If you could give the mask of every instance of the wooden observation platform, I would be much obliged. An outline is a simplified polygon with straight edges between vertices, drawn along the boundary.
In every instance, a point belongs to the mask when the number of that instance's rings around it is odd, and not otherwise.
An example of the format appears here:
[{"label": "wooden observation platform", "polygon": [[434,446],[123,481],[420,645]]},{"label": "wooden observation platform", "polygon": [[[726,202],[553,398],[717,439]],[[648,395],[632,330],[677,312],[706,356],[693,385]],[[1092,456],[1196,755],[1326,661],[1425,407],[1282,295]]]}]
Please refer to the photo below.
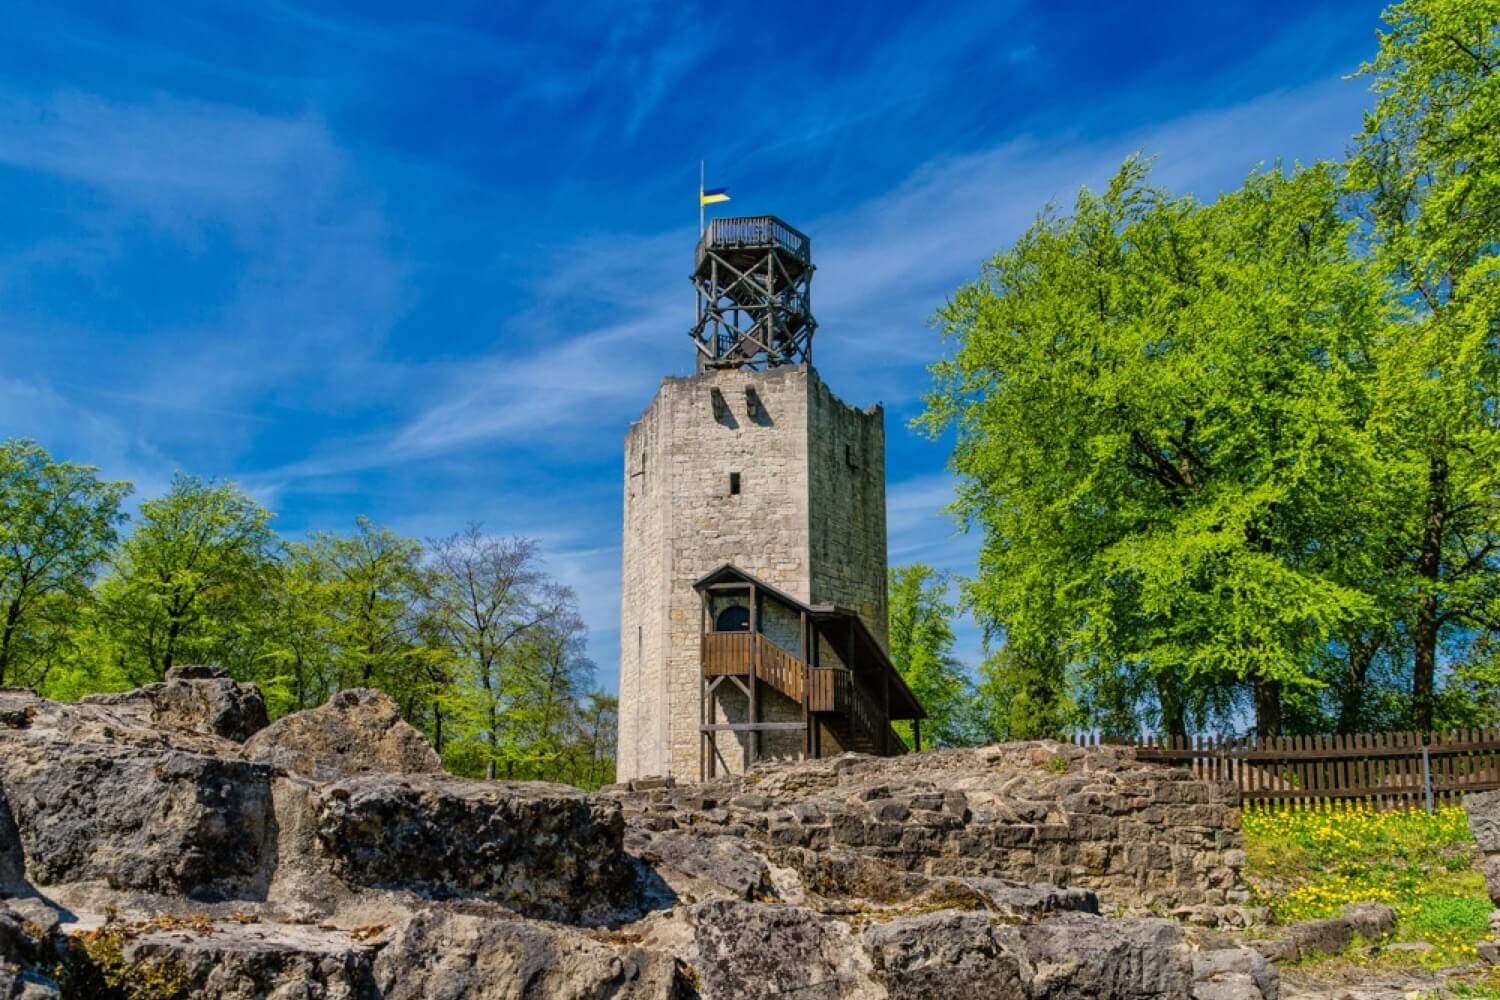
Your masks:
[{"label": "wooden observation platform", "polygon": [[811,313],[810,288],[813,267],[809,237],[774,216],[721,218],[712,220],[697,244],[693,280],[697,295],[697,320],[691,334],[698,352],[698,370],[737,367],[760,369],[781,365],[811,363],[811,339],[817,325]]}]

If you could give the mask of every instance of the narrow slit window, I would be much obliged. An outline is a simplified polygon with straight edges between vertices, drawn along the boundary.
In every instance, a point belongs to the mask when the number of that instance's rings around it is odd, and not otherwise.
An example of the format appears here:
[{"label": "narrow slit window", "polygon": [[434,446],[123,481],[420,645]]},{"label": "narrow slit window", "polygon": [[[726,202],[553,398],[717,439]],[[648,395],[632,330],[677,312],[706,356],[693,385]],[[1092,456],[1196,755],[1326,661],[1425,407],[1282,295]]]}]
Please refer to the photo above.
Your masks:
[{"label": "narrow slit window", "polygon": [[740,473],[736,472],[732,472],[729,476],[729,494],[733,496],[741,494],[741,482]]}]

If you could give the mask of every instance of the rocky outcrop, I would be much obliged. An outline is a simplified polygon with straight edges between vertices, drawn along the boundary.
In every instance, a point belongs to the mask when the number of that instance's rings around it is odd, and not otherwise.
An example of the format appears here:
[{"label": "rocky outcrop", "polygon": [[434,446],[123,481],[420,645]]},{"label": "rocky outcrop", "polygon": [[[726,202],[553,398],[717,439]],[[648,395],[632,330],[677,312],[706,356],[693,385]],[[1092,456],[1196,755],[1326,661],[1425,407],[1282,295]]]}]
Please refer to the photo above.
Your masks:
[{"label": "rocky outcrop", "polygon": [[19,891],[25,881],[24,859],[20,839],[3,785],[0,785],[0,899]]},{"label": "rocky outcrop", "polygon": [[222,899],[251,896],[261,887],[271,813],[270,769],[259,764],[168,749],[151,750],[96,744],[60,744],[49,740],[8,746],[0,759],[0,773],[32,882],[43,887],[68,882],[99,881],[114,889],[127,889],[205,899]]},{"label": "rocky outcrop", "polygon": [[1194,987],[1193,1000],[1278,1000],[1280,993],[1279,975],[1266,958],[1252,949],[1244,947],[1201,950],[1193,959]]},{"label": "rocky outcrop", "polygon": [[704,1000],[776,995],[841,997],[877,996],[868,974],[867,961],[848,924],[799,907],[724,899],[699,904],[691,916],[695,926],[696,970]]},{"label": "rocky outcrop", "polygon": [[143,709],[149,722],[157,726],[210,734],[242,742],[267,725],[267,712],[263,697],[254,685],[236,683],[223,668],[185,665],[168,669],[165,681],[120,694],[95,695],[83,699],[83,703]]},{"label": "rocky outcrop", "polygon": [[1020,958],[1022,977],[1028,982],[1030,995],[1055,1000],[1090,1000],[1101,996],[1131,1000],[1190,995],[1193,981],[1190,949],[1184,944],[1181,927],[1172,921],[1148,918],[1117,921],[1082,915],[1068,915],[1037,923],[1005,927],[996,932],[997,938]]},{"label": "rocky outcrop", "polygon": [[49,1000],[63,996],[61,985],[54,975],[56,956],[49,941],[21,916],[0,903],[0,1000]]},{"label": "rocky outcrop", "polygon": [[1098,915],[1165,904],[1232,919],[1238,896],[1238,830],[1225,790],[1119,752],[1042,743],[920,754],[889,762],[860,756],[763,766],[744,776],[688,787],[661,781],[592,795],[554,784],[474,781],[442,773],[435,754],[383,694],[357,690],[253,732],[258,694],[217,672],[195,667],[140,691],[59,705],[18,690],[0,690],[0,996],[239,998],[600,998],[662,1000],[786,995],[860,1000],[961,997],[1275,1000],[1275,972],[1257,955],[1230,949],[1196,952],[1173,921]]},{"label": "rocky outcrop", "polygon": [[672,956],[597,940],[570,928],[522,920],[491,912],[433,908],[417,913],[397,927],[382,946],[375,967],[377,985],[384,1000],[486,1000],[490,998],[611,998],[615,1000],[673,1000],[691,995],[686,979]]},{"label": "rocky outcrop", "polygon": [[332,783],[318,792],[317,836],[336,876],[349,886],[408,890],[430,898],[476,897],[498,901],[521,913],[555,919],[595,920],[629,908],[637,886],[621,848],[623,825],[618,808],[594,802],[577,789],[546,783],[496,783],[426,775],[370,775]]},{"label": "rocky outcrop", "polygon": [[440,759],[421,733],[402,719],[397,704],[382,692],[370,689],[351,689],[338,692],[323,707],[286,716],[248,740],[244,753],[251,760],[267,763],[318,781],[331,781],[368,773],[436,773],[442,771]]},{"label": "rocky outcrop", "polygon": [[[210,731],[224,717],[203,715],[201,729],[193,730],[180,715],[170,727],[153,722],[154,702],[147,695],[115,697],[62,706],[13,689],[0,692],[0,710],[25,724],[0,729],[0,786],[7,809],[0,808],[0,856],[11,857],[0,868],[14,869],[14,856],[4,846],[12,837],[19,842],[28,879],[40,886],[93,881],[117,890],[137,890],[210,900],[254,895],[261,887],[271,815],[270,768],[239,760],[237,744]],[[223,692],[239,687],[226,679],[172,680],[165,685],[194,685]]]},{"label": "rocky outcrop", "polygon": [[629,853],[649,865],[677,894],[706,898],[721,894],[740,899],[772,898],[774,894],[769,866],[740,839],[726,836],[696,836],[680,831],[659,832],[632,829],[625,838],[625,846]]},{"label": "rocky outcrop", "polygon": [[902,917],[874,924],[858,935],[847,923],[802,908],[722,899],[699,905],[694,912],[697,972],[703,1000],[755,996],[816,996],[853,1000],[888,998],[904,1000],[1233,1000],[1278,1000],[1278,977],[1259,954],[1242,948],[1194,951],[1176,922],[1149,918],[1115,920],[1077,912],[1023,924],[1006,924],[980,913],[951,910]]},{"label": "rocky outcrop", "polygon": [[372,998],[381,996],[375,987],[372,961],[375,949],[341,931],[281,923],[247,923],[204,921],[166,922],[134,934],[121,933],[120,956],[123,968],[153,969],[166,994],[232,1000],[259,1000],[269,996],[345,998]]},{"label": "rocky outcrop", "polygon": [[921,1000],[941,1000],[952,997],[1028,997],[1029,987],[1023,979],[1020,958],[999,940],[996,927],[982,914],[948,911],[899,919],[870,928],[863,938],[871,957],[874,977],[890,995]]}]

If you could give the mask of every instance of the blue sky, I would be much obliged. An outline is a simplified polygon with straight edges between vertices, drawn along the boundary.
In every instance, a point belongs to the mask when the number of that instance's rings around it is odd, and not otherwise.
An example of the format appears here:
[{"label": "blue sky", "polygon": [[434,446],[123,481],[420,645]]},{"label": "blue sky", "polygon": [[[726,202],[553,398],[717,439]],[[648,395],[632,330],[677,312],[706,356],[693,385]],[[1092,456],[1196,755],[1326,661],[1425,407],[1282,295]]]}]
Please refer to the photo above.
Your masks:
[{"label": "blue sky", "polygon": [[[0,437],[25,436],[157,495],[176,469],[239,481],[276,512],[282,533],[349,529],[359,513],[414,537],[443,536],[470,523],[542,540],[551,569],[578,589],[602,686],[613,689],[617,640],[621,437],[663,376],[692,370],[690,271],[699,158],[734,196],[725,213],[777,213],[813,237],[818,369],[846,401],[887,406],[890,559],[972,572],[976,547],[939,512],[952,495],[945,448],[908,430],[942,345],[928,320],[945,295],[1018,234],[1049,200],[1066,206],[1081,185],[1097,186],[1134,149],[1157,155],[1156,181],[1205,198],[1236,185],[1256,163],[1340,155],[1369,101],[1365,81],[1344,78],[1374,51],[1380,6],[1373,3],[986,3],[969,6],[871,2],[837,8],[803,4],[293,4],[0,4]],[[962,652],[977,658],[980,637],[966,627]]]}]

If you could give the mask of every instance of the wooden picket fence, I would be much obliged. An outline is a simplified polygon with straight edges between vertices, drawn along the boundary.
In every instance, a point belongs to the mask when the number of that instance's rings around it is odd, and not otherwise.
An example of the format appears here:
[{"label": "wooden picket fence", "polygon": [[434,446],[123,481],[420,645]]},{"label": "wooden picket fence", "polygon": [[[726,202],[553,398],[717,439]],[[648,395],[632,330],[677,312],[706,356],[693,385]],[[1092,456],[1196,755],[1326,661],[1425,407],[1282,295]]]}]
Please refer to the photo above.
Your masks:
[{"label": "wooden picket fence", "polygon": [[1295,807],[1312,807],[1361,799],[1380,809],[1427,807],[1473,792],[1500,788],[1500,729],[1473,729],[1436,733],[1401,732],[1272,738],[1146,737],[1135,740],[1101,739],[1098,734],[1083,734],[1073,739],[1078,746],[1125,745],[1135,748],[1138,758],[1189,767],[1201,778],[1235,783],[1246,806],[1273,804]]}]

